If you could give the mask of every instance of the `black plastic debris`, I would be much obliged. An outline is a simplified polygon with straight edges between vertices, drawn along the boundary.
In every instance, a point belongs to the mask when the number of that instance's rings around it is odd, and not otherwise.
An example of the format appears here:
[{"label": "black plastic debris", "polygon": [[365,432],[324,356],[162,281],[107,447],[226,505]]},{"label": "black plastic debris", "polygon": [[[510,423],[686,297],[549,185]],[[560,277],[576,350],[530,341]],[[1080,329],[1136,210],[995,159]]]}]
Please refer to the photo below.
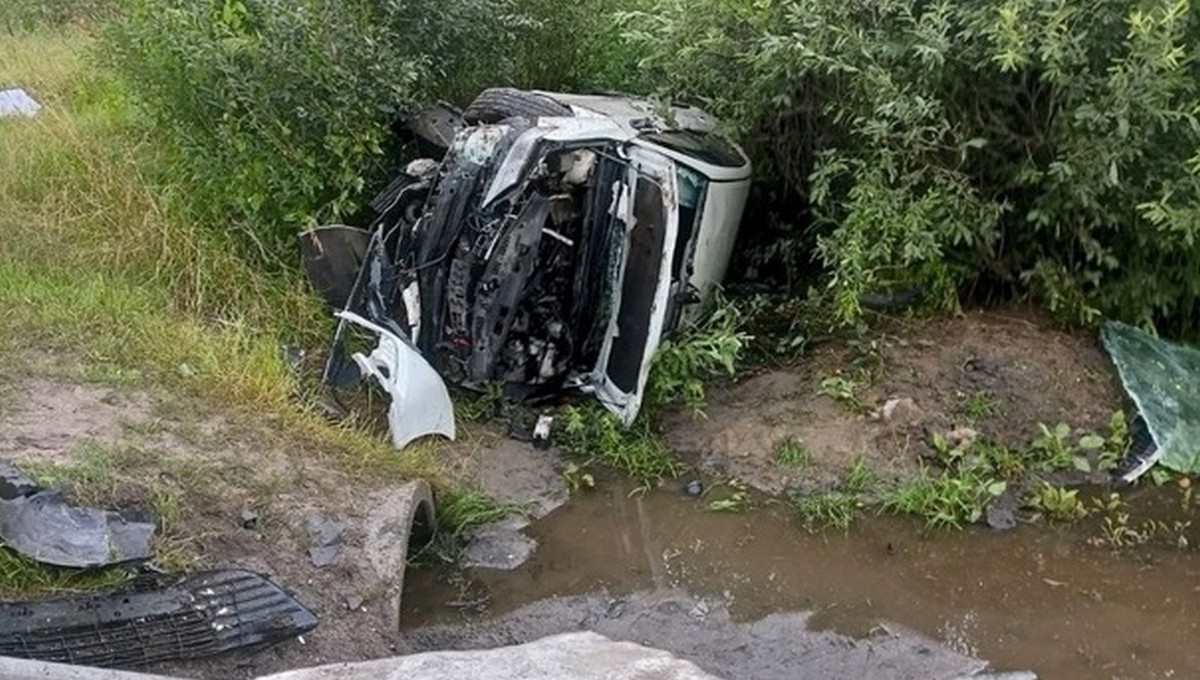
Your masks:
[{"label": "black plastic debris", "polygon": [[1110,473],[1113,480],[1120,483],[1131,483],[1152,467],[1158,459],[1159,451],[1144,418],[1139,415],[1129,425],[1129,445],[1125,454]]},{"label": "black plastic debris", "polygon": [[0,655],[21,658],[100,667],[136,667],[165,661],[197,659],[238,649],[262,647],[292,638],[314,629],[319,621],[313,613],[284,590],[260,575],[238,569],[199,573],[173,582],[171,578],[152,574],[141,577],[127,588],[117,592],[24,602],[0,603]]},{"label": "black plastic debris", "polygon": [[116,512],[70,505],[59,491],[42,488],[10,464],[0,461],[0,538],[6,546],[26,556],[43,563],[62,567],[91,568],[144,560],[150,557],[150,542],[156,527],[155,523]]}]

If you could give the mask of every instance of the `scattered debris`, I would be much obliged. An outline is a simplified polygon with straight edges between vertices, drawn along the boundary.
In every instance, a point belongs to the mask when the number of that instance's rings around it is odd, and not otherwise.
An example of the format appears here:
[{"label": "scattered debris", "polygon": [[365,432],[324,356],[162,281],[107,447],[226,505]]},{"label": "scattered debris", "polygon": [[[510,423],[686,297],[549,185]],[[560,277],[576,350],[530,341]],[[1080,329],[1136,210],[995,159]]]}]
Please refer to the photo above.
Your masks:
[{"label": "scattered debris", "polygon": [[521,517],[510,517],[503,520],[469,529],[463,535],[467,544],[463,554],[463,565],[469,568],[484,568],[502,570],[512,570],[524,564],[536,550],[537,542],[524,534],[521,530],[528,526],[528,520]]},{"label": "scattered debris", "polygon": [[552,428],[555,419],[552,415],[539,415],[533,431],[533,441],[535,446],[539,448],[547,448],[550,443],[550,439]]},{"label": "scattered debris", "polygon": [[242,528],[249,530],[257,527],[260,519],[258,513],[250,509],[245,509],[241,512],[240,519]]},{"label": "scattered debris", "polygon": [[[648,103],[617,96],[586,96],[499,89],[486,91],[461,115],[447,108],[410,122],[414,134],[444,158],[414,160],[371,204],[375,217],[368,230],[339,226],[318,228],[302,235],[306,274],[340,317],[324,374],[326,384],[347,388],[370,376],[393,397],[389,418],[396,447],[425,435],[455,436],[443,379],[480,391],[498,383],[513,400],[538,400],[569,391],[591,393],[628,425],[637,416],[653,356],[663,336],[694,312],[721,279],[730,256],[749,189],[751,169],[745,153],[715,132],[717,122],[696,108],[675,106],[663,113]],[[346,348],[363,329],[380,345],[368,357]]]},{"label": "scattered debris", "polygon": [[1131,446],[1130,454],[1118,467],[1121,481],[1132,482],[1159,462],[1176,471],[1190,474],[1200,472],[1200,378],[1200,349],[1166,342],[1138,328],[1117,322],[1107,322],[1102,329],[1103,342],[1117,368],[1126,391],[1135,403],[1154,446]]},{"label": "scattered debris", "polygon": [[309,555],[311,563],[318,568],[330,565],[341,551],[345,528],[343,523],[330,515],[311,509],[305,516],[309,540]]},{"label": "scattered debris", "polygon": [[295,598],[261,575],[237,569],[200,573],[179,580],[157,575],[143,575],[123,589],[111,592],[34,601],[0,603],[0,656],[62,662],[87,666],[116,667],[143,666],[164,661],[197,659],[247,647],[258,647],[280,642],[316,628],[317,617]]},{"label": "scattered debris", "polygon": [[357,611],[362,607],[365,601],[361,595],[357,593],[353,593],[346,596],[345,601],[347,609],[351,611]]},{"label": "scattered debris", "polygon": [[684,485],[683,490],[686,495],[693,497],[698,497],[702,495],[704,490],[703,484],[698,480],[691,480]]},{"label": "scattered debris", "polygon": [[79,568],[94,568],[149,559],[151,552],[151,540],[156,528],[156,522],[143,518],[136,519],[117,512],[69,505],[60,491],[42,488],[10,464],[0,461],[0,537],[6,546],[30,558],[49,565]]},{"label": "scattered debris", "polygon": [[37,114],[42,107],[25,90],[18,88],[0,90],[0,118],[19,116],[31,117]]}]

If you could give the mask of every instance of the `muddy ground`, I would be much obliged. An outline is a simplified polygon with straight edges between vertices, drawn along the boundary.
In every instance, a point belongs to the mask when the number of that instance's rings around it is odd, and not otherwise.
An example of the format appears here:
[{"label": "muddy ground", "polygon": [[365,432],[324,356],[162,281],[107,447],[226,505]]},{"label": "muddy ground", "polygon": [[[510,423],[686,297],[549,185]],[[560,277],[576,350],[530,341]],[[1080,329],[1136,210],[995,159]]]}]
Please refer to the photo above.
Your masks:
[{"label": "muddy ground", "polygon": [[[314,633],[266,651],[164,669],[189,676],[243,677],[335,661],[375,658],[414,648],[410,635],[396,637],[377,574],[370,573],[363,555],[363,523],[372,507],[396,489],[383,481],[351,477],[324,453],[254,414],[230,413],[137,384],[89,377],[86,370],[32,368],[6,371],[0,406],[0,455],[44,478],[57,479],[56,469],[100,464],[110,507],[145,504],[147,483],[168,491],[168,505],[177,510],[164,530],[167,553],[186,569],[232,566],[263,572],[294,591],[322,620]],[[985,313],[891,330],[865,349],[824,348],[795,365],[753,371],[732,384],[712,389],[705,418],[673,413],[663,424],[665,439],[684,460],[721,477],[738,477],[769,493],[829,487],[860,457],[880,475],[904,476],[915,471],[930,433],[968,424],[987,437],[1018,447],[1030,440],[1039,421],[1099,429],[1121,402],[1107,359],[1093,339],[1051,331],[1032,319],[1013,313]],[[486,428],[471,428],[466,437],[438,452],[451,474],[505,502],[533,503],[534,516],[545,516],[567,499],[561,461],[555,453],[516,442]],[[344,548],[332,564],[319,569],[309,562],[305,518],[313,509],[333,514],[348,525]],[[792,438],[811,455],[811,464],[800,471],[776,461],[779,442]],[[821,383],[832,376],[857,381],[853,405],[822,394]],[[246,527],[244,511],[259,517]]]},{"label": "muddy ground", "polygon": [[[739,377],[735,383],[712,389],[702,418],[683,412],[668,416],[662,430],[675,453],[709,473],[741,479],[768,493],[824,490],[836,484],[859,459],[881,477],[903,478],[915,473],[933,435],[967,427],[998,443],[1017,448],[1027,445],[1038,433],[1038,425],[1063,422],[1080,429],[1103,430],[1113,412],[1122,406],[1120,387],[1110,363],[1096,338],[1056,331],[1019,308],[909,325],[898,323],[855,347],[826,346],[796,365],[755,371]],[[780,463],[777,457],[782,442],[793,440],[807,452],[812,462],[799,468]],[[828,395],[841,381],[857,386],[840,400]],[[825,391],[821,385],[832,378],[835,382]]]}]

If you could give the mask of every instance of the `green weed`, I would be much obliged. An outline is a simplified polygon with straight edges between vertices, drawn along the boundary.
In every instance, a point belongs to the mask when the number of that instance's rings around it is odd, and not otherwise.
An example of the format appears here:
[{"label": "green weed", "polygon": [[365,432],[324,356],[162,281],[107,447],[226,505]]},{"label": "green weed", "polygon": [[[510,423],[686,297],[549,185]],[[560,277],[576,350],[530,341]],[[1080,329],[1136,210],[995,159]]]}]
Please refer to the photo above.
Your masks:
[{"label": "green weed", "polygon": [[1082,519],[1088,515],[1088,511],[1083,501],[1079,498],[1077,489],[1068,489],[1043,482],[1033,493],[1027,502],[1035,512],[1034,519],[1045,519],[1052,522],[1069,523]]},{"label": "green weed", "polygon": [[744,317],[734,302],[718,296],[713,308],[700,320],[663,342],[655,355],[642,409],[642,419],[651,419],[662,408],[669,405],[680,405],[700,415],[705,404],[705,382],[716,377],[732,377],[751,337],[743,331]]},{"label": "green weed", "polygon": [[875,480],[875,475],[864,459],[859,457],[846,473],[841,483],[841,488],[850,493],[862,493],[868,490]]},{"label": "green weed", "polygon": [[774,458],[779,465],[790,468],[803,469],[812,464],[812,455],[805,445],[791,437],[787,437],[776,444]]},{"label": "green weed", "polygon": [[1007,487],[1006,482],[994,478],[979,470],[969,469],[957,473],[943,472],[934,476],[927,469],[923,469],[918,477],[885,496],[882,506],[884,510],[895,513],[912,514],[924,518],[927,527],[961,529],[980,520],[988,502],[1002,494]]},{"label": "green weed", "polygon": [[848,530],[867,506],[864,496],[874,484],[874,475],[864,460],[860,457],[844,474],[836,489],[826,493],[804,494],[793,496],[790,501],[792,508],[804,528],[812,533],[828,529]]},{"label": "green weed", "polygon": [[967,398],[962,410],[965,417],[972,423],[980,421],[990,417],[996,414],[998,409],[998,403],[993,395],[989,392],[982,390],[978,390],[970,394]]},{"label": "green weed", "polygon": [[1156,541],[1183,550],[1189,549],[1191,543],[1187,534],[1192,524],[1191,520],[1175,520],[1169,521],[1150,518],[1137,523],[1132,519],[1128,505],[1118,492],[1113,492],[1106,496],[1093,499],[1093,511],[1103,515],[1099,536],[1093,538],[1090,542],[1094,545],[1106,546],[1118,550],[1147,544]]},{"label": "green weed", "polygon": [[833,399],[852,412],[861,413],[865,411],[865,406],[859,397],[860,383],[852,379],[841,376],[833,376],[823,379],[820,386],[820,393]]},{"label": "green weed", "polygon": [[590,473],[586,471],[586,467],[574,461],[570,461],[564,466],[563,475],[567,482],[571,493],[575,493],[581,490],[594,488],[596,484],[595,477]]},{"label": "green weed", "polygon": [[746,485],[738,479],[730,479],[722,485],[710,487],[709,492],[720,486],[728,487],[729,491],[723,498],[711,500],[704,506],[711,512],[740,512],[750,507],[750,499]]},{"label": "green weed", "polygon": [[22,556],[7,548],[0,547],[0,597],[21,599],[97,591],[118,587],[134,576],[128,569],[118,567],[95,570],[83,570],[52,567]]},{"label": "green weed", "polygon": [[614,415],[594,403],[567,407],[563,412],[558,441],[567,452],[586,461],[598,460],[631,476],[646,490],[663,478],[676,476],[679,466],[673,456],[655,436],[648,425],[641,419],[629,428],[624,428]]},{"label": "green weed", "polygon": [[456,541],[470,528],[498,521],[510,516],[527,514],[525,509],[519,505],[498,503],[488,495],[478,491],[450,492],[438,500],[437,515],[440,535]]},{"label": "green weed", "polygon": [[838,491],[824,494],[795,495],[790,502],[796,515],[806,530],[813,532],[829,529],[848,530],[866,506],[858,494]]}]

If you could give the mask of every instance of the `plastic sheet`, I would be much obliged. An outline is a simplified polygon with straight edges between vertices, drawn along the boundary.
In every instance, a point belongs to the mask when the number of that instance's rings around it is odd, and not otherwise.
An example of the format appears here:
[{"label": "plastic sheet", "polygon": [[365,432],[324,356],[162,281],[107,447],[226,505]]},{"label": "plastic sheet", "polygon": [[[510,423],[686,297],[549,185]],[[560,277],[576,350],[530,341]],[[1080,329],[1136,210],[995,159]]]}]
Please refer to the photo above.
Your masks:
[{"label": "plastic sheet", "polygon": [[1200,473],[1200,349],[1165,341],[1137,328],[1117,322],[1108,322],[1102,330],[1104,344],[1118,370],[1125,389],[1136,405],[1157,447],[1156,460],[1168,468],[1185,473]]}]

